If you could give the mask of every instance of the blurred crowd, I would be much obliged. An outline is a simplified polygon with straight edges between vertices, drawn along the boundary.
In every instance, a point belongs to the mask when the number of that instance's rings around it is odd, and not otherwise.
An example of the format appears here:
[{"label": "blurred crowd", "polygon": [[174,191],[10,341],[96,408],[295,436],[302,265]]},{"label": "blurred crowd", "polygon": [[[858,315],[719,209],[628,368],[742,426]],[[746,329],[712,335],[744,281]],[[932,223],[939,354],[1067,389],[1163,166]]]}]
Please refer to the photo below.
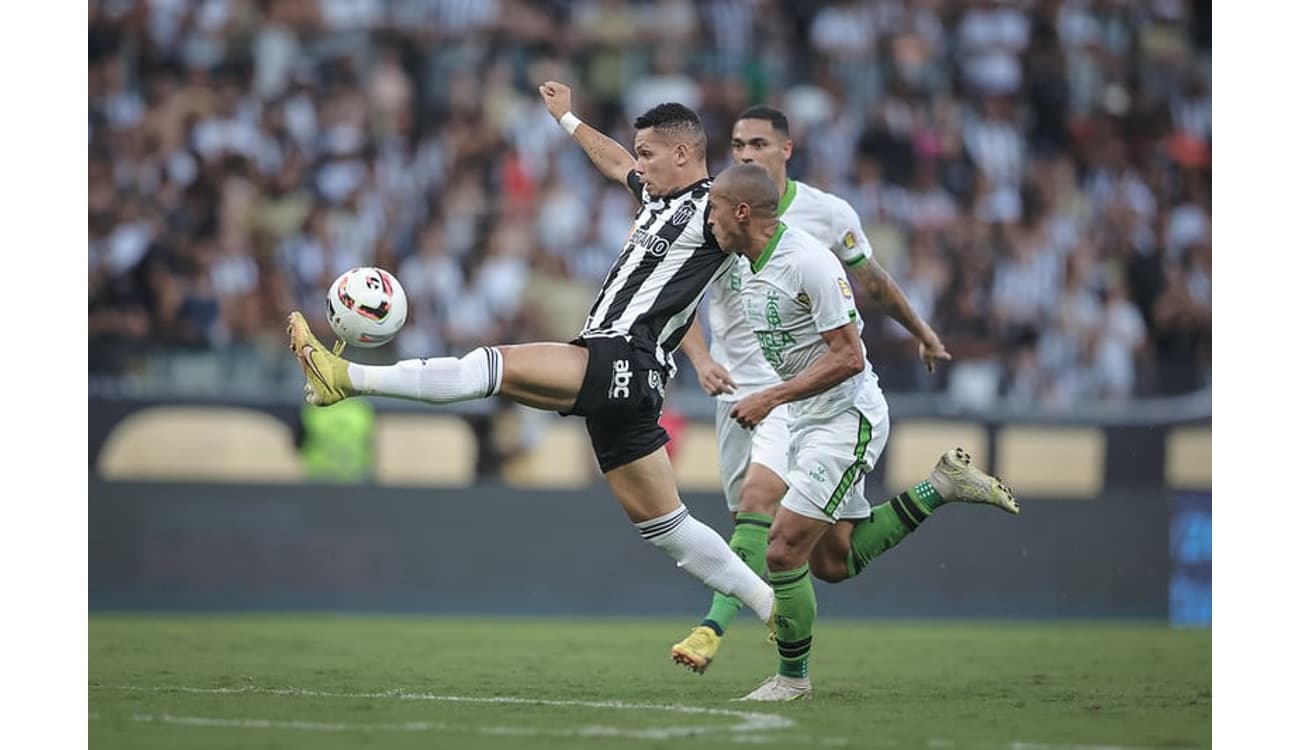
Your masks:
[{"label": "blurred crowd", "polygon": [[89,330],[92,373],[131,374],[160,352],[261,353],[284,361],[284,316],[301,307],[322,331],[324,290],[339,272],[366,263],[395,270],[411,301],[410,322],[382,358],[458,354],[478,344],[572,337],[626,236],[634,204],[625,189],[605,181],[542,107],[535,86],[547,78],[571,83],[582,118],[630,147],[632,118],[660,101],[680,101],[700,111],[708,132],[711,169],[729,164],[730,124],[751,103],[770,103],[789,114],[796,145],[790,175],[835,192],[857,207],[877,256],[944,339],[956,359],[935,378],[919,372],[915,346],[893,321],[868,314],[867,350],[888,391],[937,390],[976,405],[998,399],[1063,404],[1189,392],[1209,385],[1211,280],[1210,181],[1211,116],[1209,3],[1174,0],[698,0],[92,0],[89,4]]}]

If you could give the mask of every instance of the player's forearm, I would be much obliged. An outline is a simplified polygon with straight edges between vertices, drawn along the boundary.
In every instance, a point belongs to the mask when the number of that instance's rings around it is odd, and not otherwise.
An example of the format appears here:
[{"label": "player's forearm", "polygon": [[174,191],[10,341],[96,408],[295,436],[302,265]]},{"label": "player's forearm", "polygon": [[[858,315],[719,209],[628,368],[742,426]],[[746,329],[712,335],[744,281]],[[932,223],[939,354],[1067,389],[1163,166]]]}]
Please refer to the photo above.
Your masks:
[{"label": "player's forearm", "polygon": [[938,338],[929,325],[915,312],[903,291],[888,273],[873,259],[852,269],[853,274],[864,294],[873,305],[887,314],[901,325],[919,341],[929,342]]},{"label": "player's forearm", "polygon": [[634,166],[635,160],[620,144],[586,123],[581,123],[573,133],[574,138],[600,172],[613,181],[623,183]]},{"label": "player's forearm", "polygon": [[763,392],[773,401],[773,406],[805,399],[817,395],[847,380],[865,369],[865,363],[859,348],[856,353],[847,349],[841,350],[832,349],[795,377],[779,385],[772,387]]},{"label": "player's forearm", "polygon": [[698,315],[696,314],[683,339],[680,347],[697,370],[711,359],[708,344]]}]

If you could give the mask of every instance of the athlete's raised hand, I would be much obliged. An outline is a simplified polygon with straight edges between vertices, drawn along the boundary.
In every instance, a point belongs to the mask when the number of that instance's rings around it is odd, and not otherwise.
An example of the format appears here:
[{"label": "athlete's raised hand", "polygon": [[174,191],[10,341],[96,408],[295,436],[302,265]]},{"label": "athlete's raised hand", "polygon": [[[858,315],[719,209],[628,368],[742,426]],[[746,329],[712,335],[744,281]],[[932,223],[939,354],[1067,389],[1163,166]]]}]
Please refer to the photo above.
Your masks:
[{"label": "athlete's raised hand", "polygon": [[554,81],[545,81],[539,88],[539,92],[548,111],[557,121],[565,114],[571,111],[572,97],[570,86]]}]

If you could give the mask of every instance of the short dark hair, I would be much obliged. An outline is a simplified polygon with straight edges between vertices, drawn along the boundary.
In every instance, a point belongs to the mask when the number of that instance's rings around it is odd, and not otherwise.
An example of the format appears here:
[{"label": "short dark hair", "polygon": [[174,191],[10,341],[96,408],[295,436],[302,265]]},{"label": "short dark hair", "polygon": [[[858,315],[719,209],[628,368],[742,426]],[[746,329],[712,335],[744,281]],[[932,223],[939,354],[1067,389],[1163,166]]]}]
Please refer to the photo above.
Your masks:
[{"label": "short dark hair", "polygon": [[755,105],[746,109],[738,116],[736,120],[751,119],[759,119],[769,121],[774,129],[789,137],[790,133],[789,121],[783,112],[775,108],[765,105]]},{"label": "short dark hair", "polygon": [[694,148],[696,158],[702,160],[706,159],[707,138],[699,115],[689,107],[676,102],[670,102],[656,105],[634,120],[634,127],[638,130],[649,128],[679,137]]},{"label": "short dark hair", "polygon": [[679,126],[692,127],[702,129],[702,123],[697,113],[685,105],[675,102],[670,102],[656,105],[634,120],[634,129],[655,128],[671,128]]}]

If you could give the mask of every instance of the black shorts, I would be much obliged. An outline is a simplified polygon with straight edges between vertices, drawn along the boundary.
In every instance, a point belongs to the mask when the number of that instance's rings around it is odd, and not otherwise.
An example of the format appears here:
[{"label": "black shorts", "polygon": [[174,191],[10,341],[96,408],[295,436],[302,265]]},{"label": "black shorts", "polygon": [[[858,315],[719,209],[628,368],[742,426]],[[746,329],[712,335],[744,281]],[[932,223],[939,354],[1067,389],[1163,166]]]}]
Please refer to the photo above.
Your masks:
[{"label": "black shorts", "polygon": [[669,436],[659,423],[664,397],[664,385],[668,374],[654,356],[652,347],[638,347],[621,338],[598,338],[594,337],[571,342],[589,349],[589,363],[573,409],[565,414],[583,416],[601,471],[605,473],[650,454],[668,442]]}]

